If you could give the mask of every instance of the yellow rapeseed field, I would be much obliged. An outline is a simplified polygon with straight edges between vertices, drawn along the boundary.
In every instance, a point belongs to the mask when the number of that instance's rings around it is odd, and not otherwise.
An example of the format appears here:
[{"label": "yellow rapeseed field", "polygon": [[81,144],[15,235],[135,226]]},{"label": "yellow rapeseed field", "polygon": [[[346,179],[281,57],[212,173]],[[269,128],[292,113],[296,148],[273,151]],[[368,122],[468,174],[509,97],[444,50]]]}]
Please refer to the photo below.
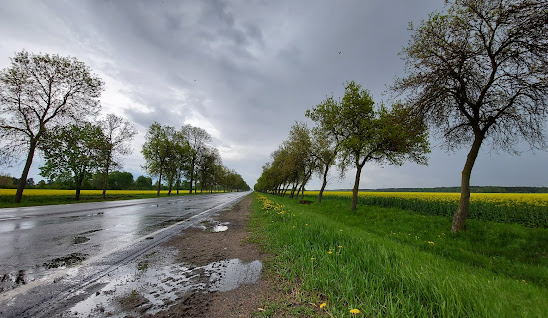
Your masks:
[{"label": "yellow rapeseed field", "polygon": [[[484,202],[502,206],[528,204],[527,205],[548,207],[548,193],[471,193],[471,202]],[[415,199],[427,201],[435,201],[458,202],[460,198],[460,193],[421,192],[359,192],[359,197],[377,197],[390,198],[411,199]],[[324,196],[335,196],[352,197],[352,192],[350,191],[329,191],[324,192]],[[313,195],[318,195],[318,191],[307,191],[306,194]]]},{"label": "yellow rapeseed field", "polygon": [[[481,220],[509,223],[517,223],[533,227],[548,227],[548,194],[544,193],[472,193],[471,196],[469,217]],[[393,207],[416,211],[422,213],[450,217],[456,212],[461,193],[417,192],[359,192],[359,204]],[[323,193],[326,200],[330,197],[349,198],[353,195],[351,191],[329,191]],[[307,195],[316,196],[318,192],[308,190]]]},{"label": "yellow rapeseed field", "polygon": [[[24,196],[61,196],[74,195],[76,190],[65,190],[43,189],[25,189],[23,193]],[[107,190],[108,195],[120,195],[143,194],[155,194],[157,190]],[[16,192],[16,189],[0,189],[0,196],[14,196]],[[81,190],[81,195],[102,195],[102,190]],[[167,190],[162,190],[161,193],[167,193]]]}]

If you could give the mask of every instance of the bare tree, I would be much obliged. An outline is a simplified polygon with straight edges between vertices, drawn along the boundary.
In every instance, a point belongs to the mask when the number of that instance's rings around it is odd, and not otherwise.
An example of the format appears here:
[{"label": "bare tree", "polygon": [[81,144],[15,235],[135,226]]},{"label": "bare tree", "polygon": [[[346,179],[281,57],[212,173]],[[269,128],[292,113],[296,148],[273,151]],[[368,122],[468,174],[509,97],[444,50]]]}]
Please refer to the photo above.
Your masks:
[{"label": "bare tree", "polygon": [[11,66],[0,71],[0,152],[1,160],[5,165],[26,152],[26,162],[20,178],[14,201],[20,203],[35,152],[46,132],[53,127],[64,124],[68,121],[79,122],[89,116],[95,116],[100,109],[99,98],[104,85],[101,79],[91,72],[88,66],[74,58],[45,54],[29,54],[25,50],[17,53],[11,60]]},{"label": "bare tree", "polygon": [[101,159],[101,168],[103,175],[103,190],[102,195],[105,200],[108,183],[109,173],[112,168],[121,168],[120,156],[128,155],[132,153],[132,149],[129,143],[132,141],[137,132],[132,124],[128,121],[120,117],[113,114],[109,114],[103,119],[98,121],[98,124],[102,131],[105,139],[105,143],[103,149]]},{"label": "bare tree", "polygon": [[415,111],[423,116],[438,133],[443,136],[449,149],[453,149],[466,145],[471,145],[461,176],[461,195],[458,208],[453,219],[452,232],[463,230],[469,211],[470,189],[470,178],[475,161],[484,142],[489,141],[492,149],[515,152],[515,145],[522,139],[527,141],[532,148],[540,149],[545,147],[543,128],[546,119],[548,86],[547,78],[548,68],[548,2],[536,0],[499,0],[495,1],[479,0],[453,0],[450,4],[446,13],[434,13],[416,29],[403,53],[409,75],[396,81],[393,88],[396,93],[408,93],[408,102]]}]

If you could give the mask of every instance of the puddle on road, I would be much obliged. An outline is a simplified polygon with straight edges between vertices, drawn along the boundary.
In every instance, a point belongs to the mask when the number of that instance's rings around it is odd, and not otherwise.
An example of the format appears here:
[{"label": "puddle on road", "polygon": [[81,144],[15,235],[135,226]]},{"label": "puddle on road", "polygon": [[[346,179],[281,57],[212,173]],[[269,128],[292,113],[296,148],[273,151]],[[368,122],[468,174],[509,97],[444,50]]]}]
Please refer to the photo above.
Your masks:
[{"label": "puddle on road", "polygon": [[223,232],[227,230],[228,230],[228,226],[224,225],[215,225],[217,226],[213,227],[212,232]]},{"label": "puddle on road", "polygon": [[258,281],[263,265],[260,261],[245,263],[238,259],[225,260],[198,267],[182,263],[174,263],[177,255],[177,250],[168,250],[161,252],[156,252],[144,255],[131,264],[124,265],[96,283],[104,285],[101,290],[78,303],[68,311],[66,317],[88,317],[98,315],[106,315],[112,317],[125,317],[132,314],[138,316],[157,313],[163,310],[167,310],[187,293],[192,291],[202,291],[206,293],[214,291],[230,291],[244,284],[250,284]]},{"label": "puddle on road", "polygon": [[208,231],[216,233],[219,232],[223,232],[228,230],[228,226],[226,226],[230,223],[218,223],[217,221],[211,220],[206,220],[194,226],[196,228],[202,229],[204,231]]},{"label": "puddle on road", "polygon": [[229,291],[235,289],[241,285],[255,283],[258,279],[262,269],[262,263],[257,260],[247,264],[244,264],[240,259],[232,259],[230,260],[225,260],[209,264],[204,267],[206,273],[210,278],[210,282],[209,291]]},{"label": "puddle on road", "polygon": [[56,258],[47,263],[43,263],[43,266],[48,269],[55,268],[60,268],[69,267],[80,264],[81,263],[88,258],[89,254],[77,253],[72,253],[68,255],[63,257]]},{"label": "puddle on road", "polygon": [[88,237],[82,236],[76,236],[75,238],[74,236],[72,243],[75,244],[81,244],[86,242],[90,240]]}]

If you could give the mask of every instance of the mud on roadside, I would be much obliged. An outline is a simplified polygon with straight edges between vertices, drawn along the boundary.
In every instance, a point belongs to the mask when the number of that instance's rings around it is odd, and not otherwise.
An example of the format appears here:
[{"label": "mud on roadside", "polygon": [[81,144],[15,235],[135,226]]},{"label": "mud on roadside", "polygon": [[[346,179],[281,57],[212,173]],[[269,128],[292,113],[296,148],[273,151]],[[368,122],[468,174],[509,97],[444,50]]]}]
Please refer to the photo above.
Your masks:
[{"label": "mud on roadside", "polygon": [[124,266],[98,283],[103,285],[100,291],[76,305],[62,316],[67,317],[92,317],[101,316],[124,317],[250,317],[259,307],[269,289],[267,280],[260,279],[262,268],[262,260],[266,257],[257,246],[247,241],[248,233],[246,229],[249,219],[252,196],[248,196],[229,209],[221,211],[206,221],[184,231],[130,263]]}]

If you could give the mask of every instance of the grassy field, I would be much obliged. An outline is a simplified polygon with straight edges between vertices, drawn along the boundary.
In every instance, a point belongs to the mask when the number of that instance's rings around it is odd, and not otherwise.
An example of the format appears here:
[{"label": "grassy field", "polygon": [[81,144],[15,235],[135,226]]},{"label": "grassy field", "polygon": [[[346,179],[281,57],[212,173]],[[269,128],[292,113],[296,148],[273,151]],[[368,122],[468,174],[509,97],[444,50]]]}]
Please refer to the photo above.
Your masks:
[{"label": "grassy field", "polygon": [[[36,189],[25,189],[23,193],[23,197],[20,204],[13,203],[16,189],[0,189],[0,208],[47,205],[104,201],[102,198],[102,190],[81,190],[80,201],[75,201],[75,190],[58,190]],[[107,190],[107,200],[121,200],[130,199],[151,198],[156,197],[156,190]],[[165,197],[169,191],[162,189],[160,196]],[[184,190],[178,195],[187,195],[189,190]],[[176,195],[176,191],[172,191],[171,195]]]},{"label": "grassy field", "polygon": [[[357,212],[349,211],[350,197],[345,195],[329,196],[320,204],[303,205],[294,200],[267,195],[255,194],[254,213],[251,227],[255,236],[276,258],[267,266],[281,281],[288,280],[300,285],[318,309],[321,303],[327,304],[318,312],[327,317],[548,317],[548,229],[540,227],[534,228],[521,225],[469,219],[467,231],[456,234],[450,234],[451,219],[446,216],[427,214],[396,208],[369,206],[360,201]],[[267,304],[264,311],[272,313],[279,304]],[[355,309],[359,310],[359,314],[350,313]]]}]

